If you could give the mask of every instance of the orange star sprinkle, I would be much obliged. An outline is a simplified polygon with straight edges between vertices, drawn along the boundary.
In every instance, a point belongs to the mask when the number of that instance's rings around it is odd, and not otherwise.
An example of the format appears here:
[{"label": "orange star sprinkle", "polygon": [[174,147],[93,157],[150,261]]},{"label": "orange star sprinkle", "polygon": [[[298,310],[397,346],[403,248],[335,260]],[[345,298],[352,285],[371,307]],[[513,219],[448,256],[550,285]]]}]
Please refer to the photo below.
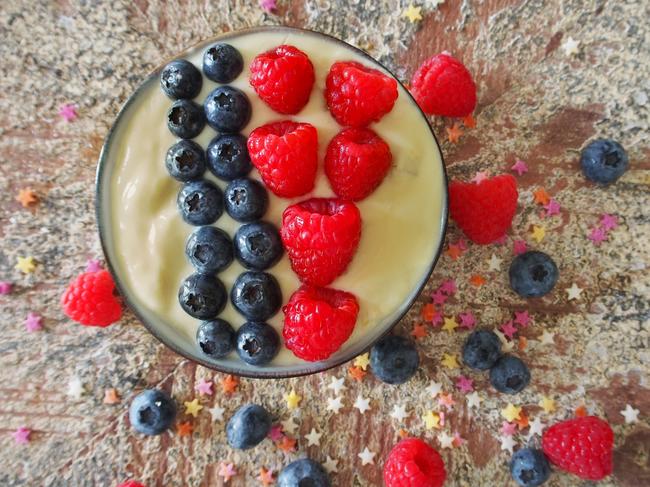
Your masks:
[{"label": "orange star sprinkle", "polygon": [[290,452],[295,450],[296,443],[296,439],[294,439],[288,436],[284,436],[281,440],[276,443],[278,447],[282,450],[286,452]]},{"label": "orange star sprinkle", "polygon": [[16,198],[16,202],[17,200],[25,209],[37,203],[39,199],[35,192],[30,188],[25,188],[20,190]]},{"label": "orange star sprinkle", "polygon": [[544,188],[540,188],[533,192],[534,198],[534,202],[541,205],[546,205],[550,202],[550,197]]},{"label": "orange star sprinkle", "polygon": [[177,427],[177,434],[182,437],[191,435],[193,431],[193,427],[191,423],[189,421],[187,422],[183,422],[178,424]]},{"label": "orange star sprinkle", "polygon": [[453,244],[449,244],[448,249],[445,253],[453,260],[457,260],[462,254],[462,250],[459,245]]},{"label": "orange star sprinkle", "polygon": [[476,121],[472,114],[470,114],[465,117],[464,117],[462,121],[463,125],[467,128],[475,128],[476,126]]},{"label": "orange star sprinkle", "polygon": [[449,142],[456,144],[464,133],[460,127],[459,123],[454,123],[452,127],[451,128],[447,127],[446,130]]},{"label": "orange star sprinkle", "polygon": [[428,303],[423,307],[422,312],[422,317],[424,321],[428,322],[432,321],[435,315],[436,311],[435,305],[432,303]]},{"label": "orange star sprinkle", "polygon": [[427,334],[427,328],[422,324],[416,324],[411,332],[411,335],[418,339],[425,337]]},{"label": "orange star sprinkle", "polygon": [[110,405],[119,403],[120,399],[115,388],[110,388],[105,390],[105,392],[103,402],[105,404],[110,404]]},{"label": "orange star sprinkle", "polygon": [[576,417],[583,417],[587,416],[587,411],[585,406],[584,405],[580,405],[575,409],[575,413]]},{"label": "orange star sprinkle", "polygon": [[479,287],[486,283],[485,279],[481,276],[477,274],[471,276],[470,281],[471,284],[477,287]]},{"label": "orange star sprinkle", "polygon": [[231,394],[237,391],[240,381],[236,376],[231,375],[227,375],[226,377],[221,380],[221,385],[223,393]]},{"label": "orange star sprinkle", "polygon": [[527,415],[523,409],[520,413],[519,418],[514,421],[517,423],[519,429],[522,430],[529,426],[529,419]]},{"label": "orange star sprinkle", "polygon": [[263,467],[260,469],[260,473],[257,478],[261,484],[265,487],[267,487],[275,483],[275,481],[273,477],[273,471],[271,470],[267,470],[267,469]]},{"label": "orange star sprinkle", "polygon": [[351,367],[350,367],[348,371],[350,376],[354,378],[356,380],[360,382],[362,381],[366,374],[364,370],[359,367],[355,366]]},{"label": "orange star sprinkle", "polygon": [[526,349],[527,345],[527,338],[523,336],[520,336],[519,339],[518,347],[520,351],[524,351]]}]

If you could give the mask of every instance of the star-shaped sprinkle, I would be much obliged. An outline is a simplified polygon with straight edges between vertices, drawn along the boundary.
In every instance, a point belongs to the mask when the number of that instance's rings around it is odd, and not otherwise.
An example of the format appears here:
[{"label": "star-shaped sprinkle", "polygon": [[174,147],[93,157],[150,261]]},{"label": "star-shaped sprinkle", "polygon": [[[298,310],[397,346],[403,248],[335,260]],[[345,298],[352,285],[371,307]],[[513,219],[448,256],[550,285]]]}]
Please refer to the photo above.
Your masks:
[{"label": "star-shaped sprinkle", "polygon": [[75,105],[69,103],[60,106],[58,113],[59,116],[63,118],[66,122],[70,122],[77,118],[78,115],[76,109]]},{"label": "star-shaped sprinkle", "polygon": [[520,351],[524,351],[526,349],[528,342],[527,338],[523,336],[519,336],[521,337],[518,337],[518,347]]},{"label": "star-shaped sprinkle", "polygon": [[[462,121],[463,125],[467,128],[475,128],[477,124],[475,117],[471,114],[470,114],[466,116],[462,119]],[[444,3],[444,0],[429,0],[433,3],[437,3],[440,4]]]},{"label": "star-shaped sprinkle", "polygon": [[273,477],[273,471],[269,469],[268,471],[266,468],[262,467],[259,474],[257,478],[260,483],[265,487],[272,485],[275,481]]},{"label": "star-shaped sprinkle", "polygon": [[203,378],[201,378],[198,385],[196,386],[196,390],[202,395],[206,395],[211,396],[213,393],[213,389],[212,391],[213,384],[211,381],[207,381]]},{"label": "star-shaped sprinkle", "polygon": [[440,416],[432,411],[429,410],[422,416],[426,429],[430,430],[435,428],[439,428],[440,420]]},{"label": "star-shaped sprinkle", "polygon": [[375,453],[371,451],[366,447],[365,447],[363,451],[357,455],[362,460],[362,465],[373,464],[374,464],[374,459]]},{"label": "star-shaped sprinkle", "polygon": [[572,283],[571,287],[567,288],[566,291],[568,296],[568,300],[574,300],[578,299],[583,291],[583,289],[579,287],[578,287],[576,283]]},{"label": "star-shaped sprinkle", "polygon": [[457,290],[457,286],[456,283],[454,279],[449,279],[442,282],[439,287],[439,290],[443,293],[449,296],[451,296],[455,294]]},{"label": "star-shaped sprinkle", "polygon": [[530,316],[527,310],[526,310],[519,312],[520,311],[515,311],[515,317],[514,322],[524,328],[528,326],[530,323]]},{"label": "star-shaped sprinkle", "polygon": [[475,174],[475,176],[470,181],[476,184],[479,184],[488,179],[489,176],[487,171],[480,171]]},{"label": "star-shaped sprinkle", "polygon": [[579,405],[575,410],[575,416],[578,417],[584,417],[588,415],[588,412],[585,406],[583,405]]},{"label": "star-shaped sprinkle", "polygon": [[69,381],[67,391],[67,395],[73,399],[78,400],[80,399],[82,395],[85,391],[83,386],[79,377],[75,376]]},{"label": "star-shaped sprinkle", "polygon": [[456,329],[459,325],[454,317],[445,317],[444,320],[444,324],[442,327],[443,330],[451,332]]},{"label": "star-shaped sprinkle", "polygon": [[576,40],[569,36],[566,40],[562,45],[562,48],[565,54],[565,56],[570,57],[579,54],[579,47],[580,41]]},{"label": "star-shaped sprinkle", "polygon": [[606,232],[614,229],[618,227],[618,218],[616,215],[606,214],[602,214],[600,222],[600,227]]},{"label": "star-shaped sprinkle", "polygon": [[441,364],[450,369],[454,369],[459,368],[458,362],[455,354],[449,354],[445,353],[443,355],[443,359],[441,360]]},{"label": "star-shaped sprinkle", "polygon": [[198,415],[198,414],[203,407],[203,406],[199,404],[198,399],[199,398],[195,398],[191,401],[186,401],[184,402],[185,410],[185,414],[188,415],[192,415],[195,419]]},{"label": "star-shaped sprinkle", "polygon": [[345,377],[338,378],[334,377],[331,378],[331,383],[327,386],[328,388],[333,390],[336,395],[339,395],[341,391],[346,389],[348,388],[344,385]]},{"label": "star-shaped sprinkle", "polygon": [[455,122],[452,126],[445,129],[447,134],[448,140],[451,143],[456,144],[464,133],[459,124]]},{"label": "star-shaped sprinkle", "polygon": [[115,388],[109,388],[104,391],[104,396],[103,403],[106,404],[111,405],[116,404],[120,402],[120,399],[118,394]]},{"label": "star-shaped sprinkle", "polygon": [[502,410],[501,409],[501,414],[508,422],[512,422],[516,420],[520,417],[522,409],[521,407],[515,406],[511,403],[507,403],[509,404]]},{"label": "star-shaped sprinkle", "polygon": [[515,434],[516,428],[517,425],[515,423],[511,423],[506,421],[502,421],[502,426],[500,430],[503,436],[511,436]]},{"label": "star-shaped sprinkle", "polygon": [[545,212],[545,217],[549,217],[560,214],[561,207],[560,205],[555,199],[551,198],[547,204],[543,206],[546,211]]},{"label": "star-shaped sprinkle", "polygon": [[[446,252],[446,254],[453,260],[457,260],[461,255],[462,257],[462,250],[458,245],[450,243]],[[437,304],[441,304],[443,303],[433,301]],[[446,301],[446,297],[445,295],[445,299]]]},{"label": "star-shaped sprinkle", "polygon": [[406,411],[406,407],[404,404],[400,405],[396,404],[390,414],[391,417],[399,422],[403,422],[405,418],[409,417]]},{"label": "star-shaped sprinkle", "polygon": [[428,387],[424,390],[432,397],[430,398],[436,398],[440,393],[442,390],[442,386],[439,382],[432,381]]},{"label": "star-shaped sprinkle", "polygon": [[188,421],[184,422],[178,423],[177,428],[177,434],[181,437],[189,436],[193,433],[193,428],[192,424]]},{"label": "star-shaped sprinkle", "polygon": [[284,436],[283,432],[283,428],[281,424],[280,425],[276,424],[277,425],[272,425],[267,436],[274,442],[278,441]]},{"label": "star-shaped sprinkle", "polygon": [[468,408],[473,409],[477,409],[480,407],[481,399],[477,392],[475,391],[467,395],[467,404]]},{"label": "star-shaped sprinkle", "polygon": [[320,444],[320,439],[322,435],[323,434],[318,432],[313,428],[311,428],[311,430],[308,434],[304,436],[307,441],[308,441],[308,445],[306,446],[319,446]]},{"label": "star-shaped sprinkle", "polygon": [[416,339],[416,340],[427,336],[428,332],[427,327],[420,323],[415,325],[414,325],[413,329],[410,334]]},{"label": "star-shaped sprinkle", "polygon": [[545,205],[549,203],[550,199],[550,197],[544,188],[539,188],[533,192],[534,200],[534,202],[540,205]]},{"label": "star-shaped sprinkle", "polygon": [[550,413],[554,412],[556,410],[555,401],[551,398],[546,396],[542,396],[542,398],[539,403],[539,404],[544,410],[547,414]]},{"label": "star-shaped sprinkle", "polygon": [[448,295],[443,292],[442,290],[438,289],[432,295],[432,299],[434,304],[439,305],[443,305],[446,301],[448,299]]},{"label": "star-shaped sprinkle", "polygon": [[283,436],[276,444],[282,451],[289,452],[295,451],[297,442],[297,440],[288,436]]},{"label": "star-shaped sprinkle", "polygon": [[501,450],[505,450],[509,451],[512,455],[515,444],[515,442],[512,436],[501,436],[500,438],[501,446]]},{"label": "star-shaped sprinkle", "polygon": [[287,393],[284,397],[288,409],[291,410],[298,408],[299,404],[303,397],[297,394],[296,393],[294,389],[292,389],[288,395]]},{"label": "star-shaped sprinkle", "polygon": [[12,433],[15,443],[20,444],[26,444],[30,442],[31,429],[23,426],[18,428],[17,430]]},{"label": "star-shaped sprinkle", "polygon": [[225,409],[217,405],[215,405],[215,406],[209,409],[208,410],[211,416],[211,418],[212,422],[221,421],[223,421],[223,415],[225,411]]},{"label": "star-shaped sprinkle", "polygon": [[459,376],[456,382],[456,386],[462,393],[466,394],[473,391],[473,380],[463,375],[462,375],[460,376]]},{"label": "star-shaped sprinkle", "polygon": [[221,381],[222,391],[227,394],[231,394],[237,391],[240,382],[238,378],[232,375],[226,375]]},{"label": "star-shaped sprinkle", "polygon": [[513,242],[513,251],[514,255],[519,255],[525,253],[527,250],[527,245],[525,241],[523,240],[518,239]]},{"label": "star-shaped sprinkle", "polygon": [[513,335],[517,332],[517,328],[513,325],[513,321],[511,320],[505,323],[499,328],[503,334],[511,340],[515,336]]},{"label": "star-shaped sprinkle", "polygon": [[603,241],[607,240],[607,236],[604,230],[600,227],[594,227],[588,236],[588,239],[592,241],[594,245],[599,246]]},{"label": "star-shaped sprinkle", "polygon": [[455,402],[452,395],[450,394],[440,394],[439,398],[438,399],[438,403],[440,406],[444,406],[448,411],[453,409]]},{"label": "star-shaped sprinkle", "polygon": [[454,437],[449,435],[444,431],[437,436],[439,442],[442,449],[445,449],[452,448],[454,439]]},{"label": "star-shaped sprinkle", "polygon": [[517,158],[515,163],[511,168],[511,170],[515,172],[520,176],[521,176],[527,172],[528,172],[528,168],[525,162]]},{"label": "star-shaped sprinkle", "polygon": [[414,23],[422,19],[421,12],[421,7],[416,7],[412,4],[408,4],[410,5],[403,11],[401,16],[408,19],[410,23]]},{"label": "star-shaped sprinkle", "polygon": [[276,0],[260,0],[259,3],[260,7],[267,13],[271,13],[275,11],[277,7]]},{"label": "star-shaped sprinkle", "polygon": [[233,476],[237,475],[237,473],[233,463],[221,462],[219,468],[218,475],[224,479],[224,482],[228,482]]},{"label": "star-shaped sprinkle", "polygon": [[327,407],[326,409],[335,413],[336,414],[338,414],[340,409],[343,407],[342,398],[341,396],[338,396],[334,398],[328,398],[327,403],[328,401]]},{"label": "star-shaped sprinkle", "polygon": [[434,304],[432,303],[428,303],[423,306],[421,314],[423,320],[429,322],[432,320],[436,313],[436,308]]},{"label": "star-shaped sprinkle", "polygon": [[545,425],[541,421],[537,416],[533,421],[529,423],[529,427],[530,427],[528,434],[528,439],[532,438],[533,435],[536,435],[541,436]]},{"label": "star-shaped sprinkle", "polygon": [[367,368],[370,362],[369,357],[369,353],[365,353],[360,355],[354,360],[354,366],[361,367],[364,371],[368,369]]},{"label": "star-shaped sprinkle", "polygon": [[28,274],[34,272],[36,266],[34,258],[30,256],[26,257],[17,257],[17,263],[15,266],[16,269],[19,270],[25,274]]},{"label": "star-shaped sprinkle", "polygon": [[545,345],[554,345],[554,338],[555,334],[551,333],[546,330],[545,329],[540,337],[540,342]]},{"label": "star-shaped sprinkle", "polygon": [[323,466],[328,473],[337,473],[338,471],[338,461],[332,458],[331,458],[328,454],[326,460],[323,464]]},{"label": "star-shaped sprinkle", "polygon": [[294,424],[293,418],[289,418],[281,422],[282,427],[284,432],[290,434],[294,434],[298,426],[295,422]]},{"label": "star-shaped sprinkle", "polygon": [[630,424],[638,422],[638,416],[640,412],[638,409],[633,408],[630,404],[626,404],[626,408],[619,413],[624,416],[626,424]]},{"label": "star-shaped sprinkle", "polygon": [[455,447],[459,447],[466,443],[466,440],[462,438],[459,432],[455,430],[453,438],[453,446]]},{"label": "star-shaped sprinkle", "polygon": [[348,370],[350,376],[359,382],[363,381],[364,378],[367,373],[362,368],[354,366],[355,367],[350,367]]},{"label": "star-shaped sprinkle", "polygon": [[519,430],[522,430],[528,427],[529,423],[529,420],[527,414],[522,410],[521,414],[520,412],[520,416],[516,421]]},{"label": "star-shaped sprinkle", "polygon": [[475,286],[479,287],[485,284],[487,282],[486,281],[481,275],[475,274],[470,277],[470,283]]},{"label": "star-shaped sprinkle", "polygon": [[439,326],[443,321],[443,315],[439,312],[435,311],[434,315],[431,320],[431,325],[435,327],[435,326]]},{"label": "star-shaped sprinkle", "polygon": [[543,226],[533,225],[533,228],[531,234],[534,240],[535,239],[538,243],[540,242],[545,238],[546,232],[544,227]]},{"label": "star-shaped sprinkle", "polygon": [[361,414],[363,414],[370,409],[370,400],[365,398],[360,394],[359,394],[354,404],[353,403],[353,407],[359,410]]},{"label": "star-shaped sprinkle", "polygon": [[0,281],[0,295],[7,295],[11,293],[13,285],[9,282],[5,281]]},{"label": "star-shaped sprinkle", "polygon": [[96,259],[91,259],[87,261],[87,262],[85,270],[87,272],[97,272],[103,269],[103,268],[100,261]]},{"label": "star-shaped sprinkle", "polygon": [[24,322],[25,327],[28,332],[34,332],[43,329],[42,322],[42,317],[37,314],[33,312],[29,312]]},{"label": "star-shaped sprinkle", "polygon": [[30,188],[19,189],[18,195],[16,197],[16,201],[20,203],[24,208],[29,208],[29,207],[38,203],[39,199],[35,192]]},{"label": "star-shaped sprinkle", "polygon": [[502,259],[498,257],[493,253],[491,256],[490,260],[488,262],[488,270],[491,271],[499,271],[501,267],[502,261]]},{"label": "star-shaped sprinkle", "polygon": [[510,340],[498,329],[494,329],[493,331],[497,336],[500,340],[502,344],[502,349],[507,352],[513,350],[514,346],[514,342]]}]

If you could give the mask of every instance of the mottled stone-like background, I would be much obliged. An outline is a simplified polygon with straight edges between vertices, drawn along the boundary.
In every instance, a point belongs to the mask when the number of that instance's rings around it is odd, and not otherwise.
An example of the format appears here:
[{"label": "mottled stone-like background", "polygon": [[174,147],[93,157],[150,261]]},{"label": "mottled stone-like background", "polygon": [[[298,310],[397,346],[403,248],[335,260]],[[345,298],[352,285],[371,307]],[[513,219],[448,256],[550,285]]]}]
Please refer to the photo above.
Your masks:
[{"label": "mottled stone-like background", "polygon": [[[646,1],[504,0],[421,2],[423,20],[412,24],[400,15],[407,4],[390,0],[281,0],[273,14],[265,13],[255,1],[11,1],[0,3],[0,279],[14,282],[14,293],[0,297],[0,485],[113,486],[130,477],[151,486],[223,486],[217,470],[221,461],[234,462],[238,471],[229,486],[255,485],[260,466],[276,470],[305,454],[324,462],[328,454],[339,461],[334,486],[381,486],[381,464],[403,428],[438,445],[437,430],[425,430],[420,416],[441,406],[424,389],[434,379],[457,400],[444,431],[457,432],[468,442],[457,448],[441,450],[449,472],[447,486],[512,486],[507,466],[510,455],[500,450],[501,409],[511,400],[545,423],[571,417],[579,404],[611,421],[616,434],[615,475],[598,485],[633,487],[650,486],[649,290],[650,182],[649,110],[650,76],[650,4]],[[148,73],[168,57],[212,35],[243,27],[276,24],[305,27],[332,34],[368,51],[406,80],[424,58],[446,49],[464,61],[474,74],[480,89],[476,128],[466,131],[456,146],[445,141],[450,120],[434,120],[451,178],[471,179],[476,171],[505,172],[520,157],[531,170],[518,179],[520,193],[519,210],[505,245],[470,246],[459,259],[442,256],[427,288],[396,331],[410,334],[433,290],[446,278],[455,277],[460,291],[444,307],[445,317],[472,309],[481,326],[496,327],[511,318],[513,310],[529,310],[534,323],[519,332],[529,343],[519,354],[530,364],[534,380],[522,394],[509,399],[491,390],[485,376],[440,365],[442,353],[458,353],[467,331],[448,332],[427,326],[427,335],[418,341],[423,365],[415,378],[402,387],[389,387],[368,376],[359,384],[348,376],[347,366],[303,379],[272,381],[243,380],[237,393],[204,398],[192,437],[179,437],[174,431],[152,439],[132,434],[126,413],[131,396],[145,387],[161,386],[181,402],[194,398],[198,378],[223,378],[168,351],[127,313],[120,324],[102,330],[77,327],[63,316],[57,303],[68,281],[84,268],[86,259],[100,256],[93,208],[94,174],[100,146],[121,104]],[[217,403],[229,414],[248,400],[262,403],[282,421],[292,415],[299,425],[297,451],[285,453],[268,439],[253,450],[238,453],[224,445],[224,423],[212,422],[206,409]],[[560,281],[551,296],[525,302],[508,290],[506,273],[516,237],[554,256],[561,270]],[[604,189],[586,183],[579,171],[578,154],[587,141],[597,136],[616,137],[628,150],[632,167],[615,185]],[[599,247],[586,238],[603,212],[618,215],[620,224]],[[346,377],[345,406],[337,416],[325,410],[331,376]],[[479,410],[470,413],[454,382],[461,373],[472,377],[482,401]],[[542,186],[562,205],[561,215],[543,219],[531,193]],[[42,199],[33,209],[24,209],[14,200],[19,188],[32,187]],[[27,334],[23,322],[29,310],[43,314],[45,330]],[[24,275],[14,268],[18,256],[32,255],[39,263],[34,274]],[[16,445],[9,434],[22,425],[33,429],[30,445]],[[75,103],[80,117],[65,124],[56,113],[63,103]],[[65,395],[70,378],[80,377],[86,392],[78,401]],[[282,396],[293,387],[303,398],[300,409],[289,413]],[[592,485],[555,471],[548,486]],[[410,417],[402,425],[388,415],[396,403],[405,403]],[[627,425],[619,412],[628,404],[640,410],[639,423]],[[371,399],[371,410],[363,416],[351,406],[359,393]],[[323,433],[320,447],[308,446],[303,436],[313,427]],[[114,386],[122,398],[117,405],[103,404],[104,389]],[[557,401],[557,410],[547,415],[538,404],[544,393]],[[357,454],[366,446],[375,453],[375,464],[362,466]],[[543,225],[547,235],[539,244],[530,237],[531,225]],[[568,301],[565,290],[574,283],[585,290],[577,300]],[[569,37],[579,41],[577,55],[566,55],[563,48]],[[499,271],[487,270],[492,253],[504,260]],[[555,334],[553,345],[539,342],[543,329]],[[470,284],[470,277],[479,274],[488,281],[481,287]],[[461,235],[452,223],[447,241],[457,242]],[[525,432],[514,435],[518,445],[526,444]]]}]

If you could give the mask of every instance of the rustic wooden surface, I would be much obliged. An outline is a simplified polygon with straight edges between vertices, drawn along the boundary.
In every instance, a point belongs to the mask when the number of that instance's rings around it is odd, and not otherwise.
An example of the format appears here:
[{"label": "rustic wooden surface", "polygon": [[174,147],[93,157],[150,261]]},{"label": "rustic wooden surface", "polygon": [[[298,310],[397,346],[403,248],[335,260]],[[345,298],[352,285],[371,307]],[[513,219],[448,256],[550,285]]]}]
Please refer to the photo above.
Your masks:
[{"label": "rustic wooden surface", "polygon": [[[467,442],[458,448],[443,450],[450,486],[513,485],[506,465],[510,455],[499,450],[500,411],[510,399],[546,423],[570,417],[579,404],[611,421],[616,434],[615,475],[598,485],[634,487],[650,486],[650,427],[648,262],[650,158],[648,95],[650,88],[649,3],[642,1],[550,1],[494,0],[472,1],[423,2],[422,20],[413,24],[399,16],[406,5],[390,0],[281,0],[274,14],[264,13],[254,1],[227,2],[135,0],[15,1],[0,4],[0,107],[0,279],[15,282],[12,294],[0,297],[0,485],[113,486],[130,477],[151,486],[223,486],[217,470],[221,461],[235,462],[238,473],[228,485],[255,485],[260,466],[276,470],[305,454],[323,462],[328,454],[338,460],[339,472],[331,477],[336,487],[380,485],[382,462],[403,428],[438,445],[437,432],[424,429],[421,415],[440,406],[424,390],[431,380],[439,381],[458,403],[447,417],[446,432],[458,431]],[[512,399],[493,393],[484,376],[441,366],[442,353],[457,353],[467,332],[432,329],[418,342],[424,364],[414,379],[400,388],[381,384],[369,374],[361,384],[351,380],[345,367],[304,379],[273,381],[242,380],[238,393],[204,398],[193,436],[180,438],[174,431],[152,439],[131,433],[126,413],[131,397],[143,388],[158,386],[170,391],[179,403],[192,399],[198,378],[223,378],[174,354],[156,341],[128,312],[120,324],[103,330],[81,328],[63,318],[57,302],[67,282],[84,268],[86,259],[100,256],[93,209],[94,173],[100,145],[122,102],[161,60],[213,34],[248,26],[271,24],[302,26],[332,34],[369,51],[406,80],[423,58],[449,49],[469,66],[479,84],[478,128],[468,130],[457,145],[442,143],[450,177],[468,179],[477,171],[505,172],[519,157],[528,163],[529,173],[517,178],[520,188],[519,211],[506,244],[483,247],[471,246],[457,261],[443,255],[428,286],[396,331],[406,334],[417,324],[431,293],[444,279],[455,277],[460,291],[443,308],[447,317],[472,309],[481,326],[497,326],[511,317],[513,310],[529,310],[534,322],[519,334],[528,338],[528,347],[520,354],[532,367],[532,385]],[[269,440],[243,454],[224,445],[224,423],[212,422],[206,408],[220,404],[228,414],[249,400],[263,404],[281,420],[293,416],[299,425],[297,451],[285,454]],[[560,282],[550,297],[524,302],[507,289],[506,273],[515,237],[554,256],[561,270]],[[628,149],[632,167],[618,183],[603,190],[585,182],[578,169],[578,150],[597,135],[615,137]],[[472,415],[453,383],[461,372],[473,378],[483,403]],[[621,224],[598,248],[586,237],[604,212],[617,215]],[[332,376],[346,377],[345,406],[337,416],[325,409]],[[531,192],[542,186],[562,205],[561,215],[542,219]],[[23,209],[13,198],[26,185],[37,191],[43,201],[31,210]],[[44,331],[26,334],[23,322],[29,310],[44,315]],[[25,276],[14,268],[18,256],[31,255],[39,262],[35,273]],[[80,118],[65,124],[56,113],[61,103],[76,103]],[[293,387],[303,398],[299,411],[289,412],[282,396]],[[393,406],[404,401],[411,415],[402,426],[388,416]],[[65,395],[69,380],[79,376],[86,392],[78,401]],[[33,430],[29,445],[15,445],[10,433],[23,425]],[[554,472],[548,486],[588,485],[570,476]],[[620,412],[628,403],[640,410],[639,423],[626,425]],[[372,409],[363,416],[351,406],[359,393],[371,399]],[[546,415],[537,404],[544,393],[557,400],[557,411]],[[102,403],[105,388],[116,387],[122,401],[114,406]],[[308,446],[303,436],[313,427],[323,433],[320,447]],[[357,454],[366,446],[376,453],[374,465],[362,466]],[[532,224],[544,225],[547,235],[539,244],[530,237]],[[577,55],[567,56],[562,48],[569,37],[580,41]],[[568,301],[566,290],[573,282],[585,290],[578,300]],[[504,261],[499,272],[489,272],[487,261],[493,252]],[[555,334],[554,345],[544,345],[538,340],[544,328]],[[441,141],[451,120],[433,121]],[[469,282],[476,273],[489,281],[478,289]],[[452,224],[447,241],[456,242],[461,235]],[[516,434],[517,445],[525,444],[524,436]]]}]

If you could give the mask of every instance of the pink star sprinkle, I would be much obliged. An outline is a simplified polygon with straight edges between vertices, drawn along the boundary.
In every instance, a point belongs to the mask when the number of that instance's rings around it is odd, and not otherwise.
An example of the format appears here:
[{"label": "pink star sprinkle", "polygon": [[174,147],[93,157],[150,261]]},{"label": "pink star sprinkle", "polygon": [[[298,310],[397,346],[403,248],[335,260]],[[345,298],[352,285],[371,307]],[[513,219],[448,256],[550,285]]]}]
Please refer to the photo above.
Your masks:
[{"label": "pink star sprinkle", "polygon": [[440,394],[438,401],[439,405],[444,406],[449,410],[453,409],[455,402],[451,394]]},{"label": "pink star sprinkle", "polygon": [[598,227],[594,227],[588,237],[594,244],[594,245],[599,246],[603,241],[607,240],[607,237],[604,230],[602,228]]},{"label": "pink star sprinkle", "polygon": [[224,478],[224,482],[228,482],[231,478],[237,474],[233,463],[229,463],[221,462],[219,469],[218,475]]},{"label": "pink star sprinkle", "polygon": [[530,318],[529,314],[527,310],[525,310],[521,312],[515,311],[515,317],[514,322],[522,327],[527,327],[530,322]]},{"label": "pink star sprinkle", "polygon": [[514,244],[514,246],[513,251],[514,255],[519,255],[525,253],[527,250],[527,245],[525,241],[523,240],[515,240],[513,244]]},{"label": "pink star sprinkle", "polygon": [[11,293],[12,289],[12,283],[5,281],[0,281],[0,295],[7,295]]},{"label": "pink star sprinkle", "polygon": [[442,305],[446,302],[448,295],[444,294],[440,289],[438,290],[432,294],[433,303],[438,305]]},{"label": "pink star sprinkle", "polygon": [[473,391],[473,380],[461,375],[458,379],[456,383],[457,388],[463,393],[466,394]]},{"label": "pink star sprinkle", "polygon": [[280,425],[273,425],[270,430],[268,434],[268,436],[273,442],[278,441],[283,437],[282,426]]},{"label": "pink star sprinkle", "polygon": [[501,325],[500,329],[504,335],[510,339],[512,339],[517,330],[515,326],[513,325],[513,321],[511,320]]},{"label": "pink star sprinkle", "polygon": [[461,437],[459,432],[455,430],[453,440],[453,444],[455,447],[459,447],[466,443],[466,440]]},{"label": "pink star sprinkle", "polygon": [[601,228],[606,232],[617,228],[618,224],[618,217],[615,215],[607,214],[603,214],[601,217],[600,224]]},{"label": "pink star sprinkle", "polygon": [[91,259],[87,261],[85,272],[97,272],[103,269],[103,268],[99,260],[95,259]]},{"label": "pink star sprinkle", "polygon": [[472,312],[468,311],[469,312],[461,313],[459,316],[460,322],[460,327],[470,330],[474,328],[476,324],[476,319]]},{"label": "pink star sprinkle", "polygon": [[477,184],[479,184],[487,179],[488,179],[488,173],[486,172],[477,172],[475,176],[470,180],[473,182]]},{"label": "pink star sprinkle", "polygon": [[443,323],[443,315],[441,312],[435,311],[431,320],[432,327],[433,326],[437,326]]},{"label": "pink star sprinkle", "polygon": [[461,250],[466,251],[468,247],[467,248],[467,243],[464,238],[460,238],[458,241],[457,245]]},{"label": "pink star sprinkle", "polygon": [[457,287],[454,279],[450,279],[441,283],[439,287],[439,290],[446,294],[450,296],[454,294],[457,290]]},{"label": "pink star sprinkle", "polygon": [[510,423],[506,421],[502,421],[501,433],[505,436],[513,436],[515,432],[517,425],[516,423]]},{"label": "pink star sprinkle", "polygon": [[510,169],[518,174],[518,176],[522,176],[524,173],[528,172],[528,168],[525,162],[519,159],[517,159],[515,163]]},{"label": "pink star sprinkle", "polygon": [[29,443],[30,439],[31,430],[24,426],[17,429],[12,435],[14,439],[17,444],[25,444]]},{"label": "pink star sprinkle", "polygon": [[213,388],[213,383],[210,381],[206,381],[205,379],[201,378],[198,385],[196,386],[196,390],[202,395],[212,395],[213,393],[212,386]]},{"label": "pink star sprinkle", "polygon": [[546,210],[545,216],[550,217],[555,215],[559,215],[560,213],[561,206],[560,205],[555,199],[551,198],[548,203],[549,204],[544,205],[544,209]]},{"label": "pink star sprinkle", "polygon": [[61,116],[66,122],[70,122],[77,118],[77,114],[75,106],[72,104],[65,104],[60,107],[58,112],[59,116]]},{"label": "pink star sprinkle", "polygon": [[260,0],[259,4],[261,8],[265,11],[269,13],[272,13],[277,7],[276,0]]},{"label": "pink star sprinkle", "polygon": [[29,312],[24,322],[26,328],[28,332],[34,332],[42,329],[42,317],[35,313]]}]

